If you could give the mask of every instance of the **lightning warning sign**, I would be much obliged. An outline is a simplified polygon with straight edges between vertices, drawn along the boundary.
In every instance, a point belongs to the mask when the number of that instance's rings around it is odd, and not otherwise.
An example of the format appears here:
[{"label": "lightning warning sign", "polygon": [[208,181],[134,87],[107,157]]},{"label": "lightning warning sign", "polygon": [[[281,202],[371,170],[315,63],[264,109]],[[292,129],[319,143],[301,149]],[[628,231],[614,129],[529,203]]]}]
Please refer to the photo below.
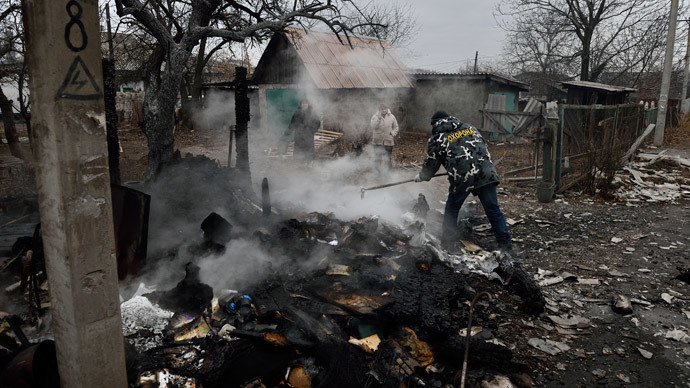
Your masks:
[{"label": "lightning warning sign", "polygon": [[70,66],[67,74],[62,84],[57,93],[56,98],[60,98],[80,100],[89,100],[100,99],[102,95],[101,91],[89,69],[83,61],[80,56],[77,56]]}]

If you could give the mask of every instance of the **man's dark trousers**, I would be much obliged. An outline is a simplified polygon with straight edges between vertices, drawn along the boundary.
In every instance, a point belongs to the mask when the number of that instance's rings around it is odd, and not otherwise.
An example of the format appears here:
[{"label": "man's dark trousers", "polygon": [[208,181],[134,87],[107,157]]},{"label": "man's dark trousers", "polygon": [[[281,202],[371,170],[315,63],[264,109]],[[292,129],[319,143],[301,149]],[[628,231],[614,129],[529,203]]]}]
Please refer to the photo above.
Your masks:
[{"label": "man's dark trousers", "polygon": [[[471,191],[476,196],[478,196],[488,218],[499,247],[506,247],[512,245],[512,240],[507,228],[505,218],[498,205],[496,188],[496,184],[490,184]],[[449,193],[445,208],[443,227],[442,242],[446,244],[455,243],[457,236],[457,223],[459,211],[470,192],[462,192],[460,193]]]}]

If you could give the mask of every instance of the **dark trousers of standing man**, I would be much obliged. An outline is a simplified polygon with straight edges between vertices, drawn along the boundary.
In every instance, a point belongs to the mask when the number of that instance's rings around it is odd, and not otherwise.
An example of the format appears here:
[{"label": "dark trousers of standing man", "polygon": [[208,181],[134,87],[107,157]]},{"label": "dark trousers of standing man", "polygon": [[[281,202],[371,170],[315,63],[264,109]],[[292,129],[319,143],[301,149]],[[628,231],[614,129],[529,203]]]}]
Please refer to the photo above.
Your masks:
[{"label": "dark trousers of standing man", "polygon": [[[512,240],[507,228],[505,218],[498,205],[496,188],[496,184],[491,184],[473,190],[472,193],[479,198],[491,225],[495,238],[501,248],[512,246]],[[457,225],[459,212],[465,200],[471,192],[463,192],[461,193],[449,193],[445,208],[442,236],[442,243],[445,245],[454,243],[457,239]]]},{"label": "dark trousers of standing man", "polygon": [[392,168],[392,152],[393,146],[379,145],[374,145],[375,161],[375,166],[378,172],[385,171]]}]

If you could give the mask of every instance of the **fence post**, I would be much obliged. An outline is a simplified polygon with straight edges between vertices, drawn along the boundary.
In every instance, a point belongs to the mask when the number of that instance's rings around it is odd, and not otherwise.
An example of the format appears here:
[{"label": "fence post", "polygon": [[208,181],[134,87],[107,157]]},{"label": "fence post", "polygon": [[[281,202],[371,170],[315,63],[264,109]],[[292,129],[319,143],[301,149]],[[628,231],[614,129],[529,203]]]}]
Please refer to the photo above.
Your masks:
[{"label": "fence post", "polygon": [[615,147],[614,146],[616,142],[617,135],[619,123],[618,122],[619,115],[621,104],[617,105],[614,114],[614,119],[613,134],[611,142],[611,147]]},{"label": "fence post", "polygon": [[557,190],[560,188],[561,168],[561,162],[563,151],[563,137],[565,118],[565,110],[564,106],[559,106],[559,122],[557,132],[556,140],[556,144],[554,144],[555,153],[554,158],[554,167],[553,174],[554,172],[555,190]]}]

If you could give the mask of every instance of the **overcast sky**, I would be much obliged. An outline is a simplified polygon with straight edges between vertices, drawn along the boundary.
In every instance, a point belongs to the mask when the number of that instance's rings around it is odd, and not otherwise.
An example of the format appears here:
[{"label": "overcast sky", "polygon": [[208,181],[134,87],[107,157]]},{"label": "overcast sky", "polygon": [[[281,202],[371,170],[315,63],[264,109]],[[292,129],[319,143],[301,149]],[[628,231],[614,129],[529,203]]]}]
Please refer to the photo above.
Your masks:
[{"label": "overcast sky", "polygon": [[[408,0],[416,16],[419,31],[415,39],[405,48],[395,49],[398,55],[410,69],[422,68],[445,72],[456,72],[468,62],[473,64],[475,52],[479,50],[479,62],[494,60],[500,56],[505,32],[498,27],[492,13],[499,0]],[[253,65],[257,63],[263,52],[264,45],[250,52]],[[406,0],[372,0],[396,2]]]},{"label": "overcast sky", "polygon": [[400,50],[396,51],[410,69],[421,67],[446,72],[456,72],[459,67],[464,67],[467,62],[473,63],[476,51],[479,51],[479,61],[496,59],[501,53],[504,36],[504,32],[498,26],[492,13],[499,0],[409,0],[416,15],[420,33],[407,50]]}]

